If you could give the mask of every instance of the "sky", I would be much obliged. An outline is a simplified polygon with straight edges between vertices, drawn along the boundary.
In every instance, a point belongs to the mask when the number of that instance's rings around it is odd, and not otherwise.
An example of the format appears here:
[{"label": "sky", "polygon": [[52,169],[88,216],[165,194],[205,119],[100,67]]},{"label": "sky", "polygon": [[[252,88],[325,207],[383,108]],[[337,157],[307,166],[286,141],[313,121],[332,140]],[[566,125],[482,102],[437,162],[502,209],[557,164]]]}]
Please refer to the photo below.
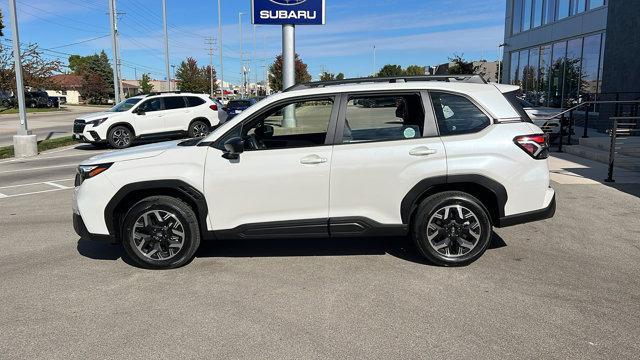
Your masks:
[{"label": "sky", "polygon": [[[505,0],[327,0],[327,24],[323,26],[296,26],[296,51],[307,64],[314,79],[324,70],[335,73],[342,72],[348,77],[369,76],[373,71],[373,47],[376,47],[376,68],[386,64],[412,65],[434,65],[444,63],[454,54],[463,54],[466,59],[473,60],[479,59],[496,60],[504,34]],[[57,57],[66,64],[69,54],[89,55],[104,49],[111,59],[111,40],[109,35],[108,0],[17,0],[20,43],[39,43],[49,57]],[[117,11],[121,13],[119,19],[120,41],[123,77],[128,80],[147,72],[155,79],[165,79],[161,0],[116,0]],[[255,62],[251,61],[254,53],[253,29],[250,16],[250,0],[222,0],[223,50],[225,82],[240,83],[240,38],[239,13],[243,12],[242,20],[244,57],[252,69],[251,80],[265,78],[265,69],[281,51],[281,26],[256,26]],[[210,62],[206,37],[217,37],[217,0],[167,0],[168,26],[170,64],[177,65],[189,56],[195,58],[201,66]],[[11,37],[8,0],[0,0],[5,26],[5,44]],[[219,41],[216,45],[213,65],[219,69]]]}]

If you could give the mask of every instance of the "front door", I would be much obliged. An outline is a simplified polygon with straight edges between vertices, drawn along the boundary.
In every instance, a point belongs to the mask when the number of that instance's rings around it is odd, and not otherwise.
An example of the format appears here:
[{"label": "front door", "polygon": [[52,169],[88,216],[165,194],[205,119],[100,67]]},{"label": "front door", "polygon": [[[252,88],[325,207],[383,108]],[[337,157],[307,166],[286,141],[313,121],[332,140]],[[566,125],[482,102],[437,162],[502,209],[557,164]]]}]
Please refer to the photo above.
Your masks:
[{"label": "front door", "polygon": [[163,106],[162,98],[158,97],[142,101],[140,105],[135,110],[134,117],[132,123],[137,137],[138,136],[163,132],[165,128]]},{"label": "front door", "polygon": [[[263,236],[327,235],[327,220],[329,208],[329,195],[330,169],[332,158],[332,147],[327,135],[337,115],[333,97],[293,100],[275,105],[252,115],[219,138],[209,150],[204,177],[205,196],[209,205],[209,221],[211,230],[234,230],[243,237]],[[224,141],[240,136],[245,142],[245,149],[235,161],[223,158]]]},{"label": "front door", "polygon": [[372,220],[383,225],[399,225],[403,223],[401,215],[401,204],[404,197],[417,183],[426,178],[446,176],[446,158],[444,146],[437,133],[433,116],[424,111],[430,107],[428,98],[419,92],[412,93],[351,95],[345,101],[341,113],[332,160],[330,206],[329,218],[347,220],[357,218],[367,221]]}]

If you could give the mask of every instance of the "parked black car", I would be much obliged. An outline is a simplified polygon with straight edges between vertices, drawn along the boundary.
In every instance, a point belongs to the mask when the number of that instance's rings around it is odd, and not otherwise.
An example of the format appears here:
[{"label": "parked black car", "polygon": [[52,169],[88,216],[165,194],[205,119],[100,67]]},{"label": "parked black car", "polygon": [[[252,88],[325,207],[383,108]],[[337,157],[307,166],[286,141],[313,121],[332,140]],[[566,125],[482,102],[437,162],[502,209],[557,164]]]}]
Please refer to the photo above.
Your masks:
[{"label": "parked black car", "polygon": [[13,96],[10,91],[0,91],[0,106],[4,107],[5,108],[10,108],[14,107],[16,103],[16,99]]},{"label": "parked black car", "polygon": [[44,91],[26,91],[25,94],[25,102],[26,106],[32,108],[41,107],[45,107],[49,106],[49,98],[48,94]]}]

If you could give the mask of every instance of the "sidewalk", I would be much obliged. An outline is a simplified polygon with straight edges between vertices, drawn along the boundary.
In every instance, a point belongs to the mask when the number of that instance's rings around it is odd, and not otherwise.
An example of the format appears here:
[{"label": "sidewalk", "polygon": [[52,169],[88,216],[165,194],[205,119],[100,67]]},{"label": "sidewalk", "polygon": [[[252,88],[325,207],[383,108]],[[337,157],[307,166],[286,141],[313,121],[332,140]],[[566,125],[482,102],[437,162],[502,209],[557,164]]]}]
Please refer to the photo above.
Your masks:
[{"label": "sidewalk", "polygon": [[[608,170],[608,165],[606,164],[590,160],[566,153],[551,153],[549,160],[549,164],[551,176],[551,180],[561,184],[610,184],[603,181],[607,178]],[[615,167],[614,169],[613,176],[616,184],[640,184],[640,172],[636,172]]]}]

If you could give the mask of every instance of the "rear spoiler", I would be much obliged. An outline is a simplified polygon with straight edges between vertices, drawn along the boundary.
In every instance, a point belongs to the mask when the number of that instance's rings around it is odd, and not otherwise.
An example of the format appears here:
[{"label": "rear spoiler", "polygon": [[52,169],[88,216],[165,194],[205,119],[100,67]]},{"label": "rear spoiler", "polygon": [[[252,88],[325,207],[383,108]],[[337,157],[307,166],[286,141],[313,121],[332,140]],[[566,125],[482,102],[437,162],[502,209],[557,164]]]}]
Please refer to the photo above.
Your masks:
[{"label": "rear spoiler", "polygon": [[516,85],[502,84],[498,84],[494,83],[493,85],[502,93],[504,94],[517,91],[518,90],[520,90],[520,87]]}]

